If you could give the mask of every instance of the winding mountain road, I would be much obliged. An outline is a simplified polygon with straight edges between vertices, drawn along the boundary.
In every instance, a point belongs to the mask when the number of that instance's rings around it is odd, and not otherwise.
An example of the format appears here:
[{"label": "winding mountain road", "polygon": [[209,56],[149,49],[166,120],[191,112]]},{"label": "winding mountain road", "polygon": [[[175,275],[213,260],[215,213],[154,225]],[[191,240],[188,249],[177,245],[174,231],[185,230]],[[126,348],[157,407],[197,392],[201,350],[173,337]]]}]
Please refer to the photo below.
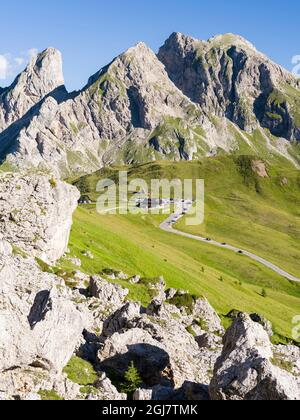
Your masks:
[{"label": "winding mountain road", "polygon": [[212,240],[199,236],[194,235],[187,233],[174,229],[174,225],[179,219],[183,217],[182,210],[181,206],[179,210],[174,213],[160,225],[160,229],[166,232],[174,234],[191,239],[206,243],[207,244],[228,250],[245,255],[253,260],[262,264],[288,280],[291,281],[300,283],[300,279],[292,275],[281,269],[272,263],[252,253],[230,245]]}]

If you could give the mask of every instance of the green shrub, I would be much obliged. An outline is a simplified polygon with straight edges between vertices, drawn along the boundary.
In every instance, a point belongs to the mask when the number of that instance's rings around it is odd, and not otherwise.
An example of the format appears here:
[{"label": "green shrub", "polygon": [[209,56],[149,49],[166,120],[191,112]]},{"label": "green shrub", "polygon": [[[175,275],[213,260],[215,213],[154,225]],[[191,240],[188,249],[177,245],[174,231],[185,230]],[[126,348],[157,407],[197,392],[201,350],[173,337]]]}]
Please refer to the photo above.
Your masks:
[{"label": "green shrub", "polygon": [[293,373],[293,364],[290,362],[285,360],[279,355],[273,355],[275,356],[271,359],[271,363],[275,366],[290,373]]},{"label": "green shrub", "polygon": [[179,309],[183,307],[184,307],[189,315],[192,314],[197,297],[188,293],[184,294],[179,294],[177,293],[174,297],[168,300],[167,303],[168,303],[175,306]]},{"label": "green shrub", "polygon": [[267,298],[268,296],[266,289],[262,289],[261,294],[261,295],[263,298]]},{"label": "green shrub", "polygon": [[57,181],[53,178],[52,177],[49,181],[50,184],[52,188],[56,188],[57,186]]},{"label": "green shrub", "polygon": [[202,330],[208,332],[209,330],[208,325],[206,320],[202,319],[198,319],[194,321],[201,329]]},{"label": "green shrub", "polygon": [[113,275],[117,277],[118,276],[120,272],[117,271],[113,269],[109,268],[105,268],[105,270],[104,268],[100,274],[103,275],[109,276],[113,276]]},{"label": "green shrub", "polygon": [[139,282],[139,284],[142,284],[149,287],[151,286],[155,286],[160,284],[161,279],[158,277],[154,278],[141,278]]},{"label": "green shrub", "polygon": [[197,335],[194,330],[192,326],[190,326],[186,328],[186,331],[194,337],[198,336]]}]

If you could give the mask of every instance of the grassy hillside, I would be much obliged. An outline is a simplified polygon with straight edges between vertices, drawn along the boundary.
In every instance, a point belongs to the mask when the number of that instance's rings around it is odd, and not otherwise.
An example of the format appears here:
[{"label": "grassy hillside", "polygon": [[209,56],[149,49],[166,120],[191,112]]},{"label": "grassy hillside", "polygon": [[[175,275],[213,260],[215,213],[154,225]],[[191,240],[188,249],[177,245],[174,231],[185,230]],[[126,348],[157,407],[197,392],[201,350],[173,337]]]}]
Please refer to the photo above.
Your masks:
[{"label": "grassy hillside", "polygon": [[[291,337],[292,319],[300,311],[300,284],[291,283],[272,271],[242,255],[237,255],[229,251],[215,248],[206,244],[173,235],[160,230],[159,225],[165,216],[107,216],[100,216],[92,205],[80,207],[76,212],[70,243],[71,253],[83,260],[83,270],[89,273],[96,273],[106,268],[122,270],[131,275],[138,274],[147,277],[164,276],[169,286],[185,289],[198,295],[205,295],[221,315],[225,315],[232,309],[263,314],[274,323],[276,334]],[[99,180],[107,177],[117,180],[119,170],[128,169],[129,179],[142,178],[148,181],[154,178],[204,178],[206,185],[206,213],[204,225],[196,227],[187,227],[182,219],[177,228],[225,241],[255,252],[295,275],[300,273],[300,252],[299,248],[300,230],[300,172],[285,159],[265,160],[265,167],[269,177],[261,178],[252,168],[252,156],[220,156],[195,162],[158,162],[127,168],[109,168],[76,181],[76,185],[93,200],[97,199],[96,185]],[[120,280],[121,285],[129,286],[132,299],[139,299],[146,304],[150,298],[146,287],[142,285],[134,286]],[[81,254],[89,248],[96,257],[92,261]],[[267,298],[261,297],[262,289],[267,289]]]},{"label": "grassy hillside", "polygon": [[[264,161],[269,178],[261,178],[251,168],[251,156],[230,156],[222,155],[215,158],[189,162],[158,162],[127,168],[129,175],[129,179],[140,178],[149,181],[154,178],[162,179],[187,178],[193,179],[198,178],[205,180],[205,220],[203,225],[194,227],[187,227],[183,218],[176,227],[185,231],[210,237],[251,251],[265,258],[294,275],[299,277],[300,269],[300,172],[285,159],[276,157],[276,161]],[[92,200],[97,200],[96,185],[98,180],[107,177],[117,181],[118,171],[125,168],[110,168],[80,179],[75,183],[82,193],[89,195]]]},{"label": "grassy hillside", "polygon": [[[226,314],[232,309],[250,312],[257,312],[264,315],[273,322],[277,334],[291,337],[291,319],[299,313],[300,303],[300,285],[291,283],[264,267],[242,256],[187,239],[171,235],[158,229],[162,216],[100,216],[92,206],[78,208],[76,213],[70,241],[71,254],[81,258],[83,263],[82,270],[90,274],[98,273],[107,267],[125,271],[130,275],[139,274],[148,278],[163,275],[169,286],[187,290],[194,294],[206,296],[220,314]],[[146,287],[142,285],[132,286],[125,281],[119,281],[122,285],[130,288],[132,298],[141,300],[145,304],[149,302],[149,296]],[[95,258],[91,259],[83,256],[83,252],[88,249],[94,254]],[[262,289],[266,289],[267,293],[266,299],[261,296]]]}]

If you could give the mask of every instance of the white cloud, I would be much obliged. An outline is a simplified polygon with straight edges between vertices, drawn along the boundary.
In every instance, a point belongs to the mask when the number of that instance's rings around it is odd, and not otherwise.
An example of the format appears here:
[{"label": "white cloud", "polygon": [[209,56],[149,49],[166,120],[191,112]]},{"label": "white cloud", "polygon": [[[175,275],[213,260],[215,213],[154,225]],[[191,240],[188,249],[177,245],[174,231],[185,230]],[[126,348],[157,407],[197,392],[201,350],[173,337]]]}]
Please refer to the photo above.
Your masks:
[{"label": "white cloud", "polygon": [[0,80],[5,80],[10,79],[16,76],[19,72],[23,70],[24,65],[30,60],[34,58],[38,55],[38,51],[36,48],[32,48],[24,52],[20,53],[20,55],[15,57],[10,54],[0,54]]},{"label": "white cloud", "polygon": [[29,52],[27,52],[30,59],[35,58],[38,54],[38,50],[36,48],[32,48],[27,51]]},{"label": "white cloud", "polygon": [[3,80],[7,79],[9,70],[9,63],[7,57],[3,55],[0,55],[0,79]]},{"label": "white cloud", "polygon": [[21,66],[23,63],[24,65],[25,59],[21,57],[16,57],[14,60],[16,64],[16,65]]}]

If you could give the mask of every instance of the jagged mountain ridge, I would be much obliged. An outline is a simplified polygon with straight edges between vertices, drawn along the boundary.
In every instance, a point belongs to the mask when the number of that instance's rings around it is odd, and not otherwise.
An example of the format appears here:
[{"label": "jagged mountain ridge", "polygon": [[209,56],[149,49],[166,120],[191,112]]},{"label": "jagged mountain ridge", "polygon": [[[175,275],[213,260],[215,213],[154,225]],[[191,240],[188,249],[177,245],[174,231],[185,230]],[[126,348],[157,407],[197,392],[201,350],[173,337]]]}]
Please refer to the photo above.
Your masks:
[{"label": "jagged mountain ridge", "polygon": [[[228,152],[239,149],[241,141],[254,150],[250,133],[255,129],[260,129],[267,147],[274,153],[280,153],[291,159],[288,154],[289,140],[299,140],[298,102],[300,97],[299,83],[295,77],[270,61],[241,37],[229,35],[215,37],[207,42],[199,41],[181,34],[173,34],[160,50],[157,56],[142,42],[119,56],[89,79],[88,83],[81,91],[67,95],[63,83],[60,53],[53,49],[46,50],[17,78],[13,85],[1,93],[0,106],[8,116],[0,128],[0,156],[15,166],[47,168],[62,176],[73,174],[91,172],[109,164],[118,163],[139,163],[158,159],[189,160],[216,153],[219,148]],[[268,128],[276,138],[271,142],[263,128]],[[16,106],[7,106],[6,97],[14,98]],[[33,87],[29,96],[25,93],[27,84]],[[279,90],[283,84],[287,92]]]},{"label": "jagged mountain ridge", "polygon": [[193,102],[200,104],[204,112],[208,113],[213,112],[218,116],[227,118],[236,124],[243,130],[250,131],[260,126],[270,129],[273,135],[291,140],[293,139],[300,140],[299,120],[300,106],[299,90],[300,85],[294,76],[278,65],[270,61],[267,57],[256,50],[254,46],[241,37],[230,34],[214,37],[206,42],[197,40],[175,32],[160,49],[158,57],[164,64],[171,79]]}]

